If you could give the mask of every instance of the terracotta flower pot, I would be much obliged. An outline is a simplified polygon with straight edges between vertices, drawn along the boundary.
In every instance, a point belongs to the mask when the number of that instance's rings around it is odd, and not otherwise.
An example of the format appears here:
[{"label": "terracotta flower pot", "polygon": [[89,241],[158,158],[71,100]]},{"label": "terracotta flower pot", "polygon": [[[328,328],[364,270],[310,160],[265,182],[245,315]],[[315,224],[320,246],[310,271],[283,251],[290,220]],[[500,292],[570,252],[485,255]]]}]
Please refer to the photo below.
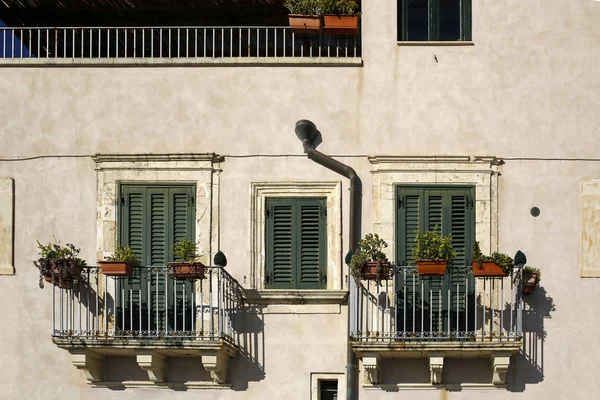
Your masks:
[{"label": "terracotta flower pot", "polygon": [[444,275],[446,270],[447,264],[446,260],[416,260],[417,268],[419,275],[434,275],[440,276]]},{"label": "terracotta flower pot", "polygon": [[357,14],[353,15],[324,15],[325,31],[330,34],[335,35],[357,35],[359,28],[359,18]]},{"label": "terracotta flower pot", "polygon": [[523,295],[529,295],[533,292],[539,281],[539,274],[537,273],[527,273],[523,272],[523,284],[522,291]]},{"label": "terracotta flower pot", "polygon": [[204,279],[205,266],[199,262],[192,263],[178,262],[170,262],[169,265],[171,271],[171,275],[178,280]]},{"label": "terracotta flower pot", "polygon": [[319,34],[322,29],[321,18],[317,16],[290,14],[289,17],[289,21],[290,27],[292,32],[299,34]]},{"label": "terracotta flower pot", "polygon": [[505,277],[509,275],[506,273],[493,261],[484,261],[480,262],[476,261],[473,261],[472,266],[473,276],[478,277]]},{"label": "terracotta flower pot", "polygon": [[131,263],[120,261],[110,261],[105,260],[101,261],[98,261],[98,263],[101,267],[102,273],[107,276],[131,276],[133,272],[133,267]]},{"label": "terracotta flower pot", "polygon": [[379,262],[375,261],[373,262],[368,262],[363,265],[362,270],[362,276],[364,280],[387,280],[391,278],[391,267],[390,263],[386,262],[381,262],[381,268],[378,275]]}]

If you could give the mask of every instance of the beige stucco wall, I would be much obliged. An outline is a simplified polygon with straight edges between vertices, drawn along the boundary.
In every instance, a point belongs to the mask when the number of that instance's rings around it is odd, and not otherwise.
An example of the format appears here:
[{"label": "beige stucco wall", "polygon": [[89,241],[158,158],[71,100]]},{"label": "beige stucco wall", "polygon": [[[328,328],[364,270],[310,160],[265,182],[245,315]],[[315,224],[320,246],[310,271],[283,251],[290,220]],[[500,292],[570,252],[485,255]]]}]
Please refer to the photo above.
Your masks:
[{"label": "beige stucco wall", "polygon": [[[264,314],[264,327],[256,338],[257,364],[238,356],[230,365],[233,390],[171,391],[89,389],[81,373],[72,366],[67,352],[56,347],[50,340],[50,291],[37,289],[37,272],[31,263],[37,254],[35,240],[75,242],[88,261],[96,258],[96,173],[92,153],[217,153],[225,156],[220,177],[219,244],[229,259],[228,271],[246,286],[250,280],[250,182],[297,180],[342,180],[343,255],[347,252],[348,181],[306,159],[292,129],[296,120],[307,117],[317,124],[324,138],[319,151],[346,156],[337,158],[355,168],[363,183],[363,232],[372,231],[372,167],[365,155],[494,155],[506,160],[499,170],[499,249],[511,253],[521,248],[532,265],[542,268],[542,285],[528,301],[525,319],[526,345],[509,372],[509,389],[461,392],[360,390],[361,399],[395,398],[404,395],[417,399],[458,398],[528,398],[536,394],[553,398],[588,398],[598,394],[593,382],[598,371],[595,333],[600,326],[600,280],[581,278],[581,179],[600,177],[597,110],[600,103],[600,28],[600,3],[591,0],[473,1],[473,46],[397,46],[394,0],[363,4],[363,67],[314,67],[0,68],[0,175],[15,179],[15,276],[0,276],[0,398],[90,399],[111,398],[126,399],[155,398],[257,399],[272,398],[307,399],[310,392],[310,372],[345,372],[345,306],[336,314]],[[407,366],[391,363],[383,375],[387,383],[398,383]],[[474,379],[468,365],[456,364],[452,374]],[[44,155],[83,156],[12,161],[6,159]],[[184,360],[173,360],[173,371],[194,371]],[[533,205],[542,209],[537,219],[528,212]]]}]

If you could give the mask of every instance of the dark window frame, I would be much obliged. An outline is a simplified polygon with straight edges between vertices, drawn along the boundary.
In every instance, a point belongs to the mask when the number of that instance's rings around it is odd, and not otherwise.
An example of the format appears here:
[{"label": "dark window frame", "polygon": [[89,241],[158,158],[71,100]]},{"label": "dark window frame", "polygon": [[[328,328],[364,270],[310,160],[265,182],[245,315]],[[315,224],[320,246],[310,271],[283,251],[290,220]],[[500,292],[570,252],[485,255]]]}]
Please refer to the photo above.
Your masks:
[{"label": "dark window frame", "polygon": [[401,42],[404,41],[445,41],[449,42],[472,41],[472,0],[459,0],[460,4],[459,38],[456,40],[450,40],[440,39],[440,0],[427,0],[427,15],[428,19],[427,26],[427,39],[422,39],[414,40],[409,38],[408,9],[408,4],[410,0],[398,0],[397,5],[397,40]]}]

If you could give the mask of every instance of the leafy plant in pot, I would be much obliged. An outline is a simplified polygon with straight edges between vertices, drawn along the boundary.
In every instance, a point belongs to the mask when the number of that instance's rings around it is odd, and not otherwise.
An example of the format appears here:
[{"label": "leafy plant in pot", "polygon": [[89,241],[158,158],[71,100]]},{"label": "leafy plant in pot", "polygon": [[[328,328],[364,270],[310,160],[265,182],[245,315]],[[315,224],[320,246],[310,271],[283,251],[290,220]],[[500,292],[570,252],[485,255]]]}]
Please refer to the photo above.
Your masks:
[{"label": "leafy plant in pot", "polygon": [[512,258],[506,254],[495,252],[490,256],[483,255],[480,249],[479,242],[475,241],[473,244],[472,258],[473,260],[472,265],[474,277],[505,277],[511,274],[514,263]]},{"label": "leafy plant in pot", "polygon": [[522,271],[523,287],[523,295],[530,295],[538,284],[541,277],[541,273],[539,269],[531,266],[525,266]]},{"label": "leafy plant in pot", "polygon": [[325,31],[330,34],[337,35],[357,35],[359,27],[358,5],[356,1],[352,0],[322,0],[323,2],[322,10],[324,17]]},{"label": "leafy plant in pot", "polygon": [[290,12],[289,21],[292,32],[300,34],[318,34],[322,31],[321,19],[323,3],[323,0],[285,0],[284,5]]},{"label": "leafy plant in pot", "polygon": [[82,279],[81,273],[86,265],[86,261],[78,257],[81,250],[68,242],[64,247],[57,243],[51,243],[44,245],[38,241],[39,259],[33,263],[40,271],[39,285],[42,289],[44,280],[62,288],[66,287],[69,282]]},{"label": "leafy plant in pot", "polygon": [[356,251],[352,256],[350,263],[350,273],[357,281],[362,279],[367,280],[386,280],[390,278],[390,274],[391,266],[387,259],[386,255],[382,250],[388,247],[388,244],[376,234],[367,234],[364,238],[360,240]]},{"label": "leafy plant in pot", "polygon": [[204,279],[205,265],[198,261],[197,248],[198,244],[184,237],[183,239],[175,243],[173,254],[178,261],[169,263],[171,274],[175,279]]},{"label": "leafy plant in pot", "polygon": [[103,261],[99,260],[98,263],[101,267],[103,274],[109,276],[131,276],[133,272],[133,267],[140,267],[140,260],[132,251],[131,246],[123,247],[118,245],[115,251],[112,255],[106,257]]},{"label": "leafy plant in pot", "polygon": [[444,275],[448,264],[452,262],[456,256],[456,252],[453,246],[451,235],[442,235],[438,230],[437,224],[433,230],[422,233],[416,232],[415,244],[412,250],[413,260],[416,262],[419,275]]}]

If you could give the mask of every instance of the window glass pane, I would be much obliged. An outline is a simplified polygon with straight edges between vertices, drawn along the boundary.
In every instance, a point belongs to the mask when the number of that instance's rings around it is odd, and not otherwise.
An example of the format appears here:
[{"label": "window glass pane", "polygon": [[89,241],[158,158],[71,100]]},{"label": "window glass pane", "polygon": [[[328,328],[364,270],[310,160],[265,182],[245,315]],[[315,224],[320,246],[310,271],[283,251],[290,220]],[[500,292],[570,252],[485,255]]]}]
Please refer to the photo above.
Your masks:
[{"label": "window glass pane", "polygon": [[338,400],[337,391],[338,380],[322,380],[318,383],[320,383],[320,400]]},{"label": "window glass pane", "polygon": [[439,29],[439,40],[444,41],[456,41],[460,40],[460,0],[440,0],[440,9],[439,18],[440,22]]},{"label": "window glass pane", "polygon": [[424,41],[428,40],[428,0],[406,0],[407,24],[407,41]]}]

